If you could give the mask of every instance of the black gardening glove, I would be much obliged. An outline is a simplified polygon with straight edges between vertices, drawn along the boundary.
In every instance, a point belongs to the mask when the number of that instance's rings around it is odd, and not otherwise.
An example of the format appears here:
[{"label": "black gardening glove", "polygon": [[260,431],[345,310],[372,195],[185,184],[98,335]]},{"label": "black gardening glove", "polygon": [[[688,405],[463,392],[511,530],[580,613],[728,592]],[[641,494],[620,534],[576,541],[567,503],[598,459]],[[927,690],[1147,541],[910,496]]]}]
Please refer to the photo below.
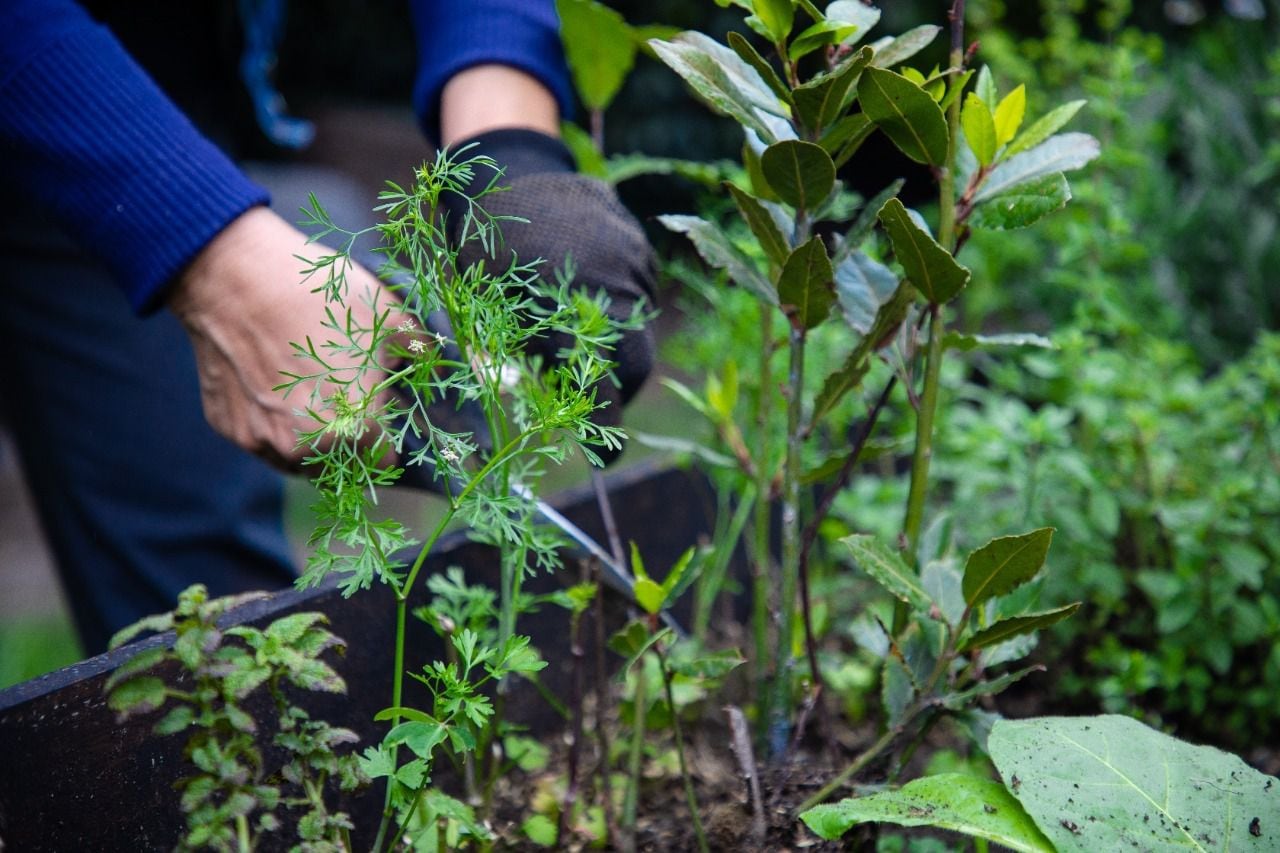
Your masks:
[{"label": "black gardening glove", "polygon": [[[510,263],[513,255],[521,260],[544,258],[538,272],[552,278],[570,256],[575,268],[575,284],[594,296],[602,291],[610,299],[609,316],[618,320],[629,318],[638,303],[653,305],[656,261],[641,227],[625,208],[613,190],[604,182],[576,174],[572,154],[560,140],[532,130],[506,129],[484,133],[458,145],[477,144],[465,154],[490,156],[504,171],[499,184],[510,189],[486,196],[481,204],[490,215],[522,217],[528,223],[502,222],[502,238],[492,259],[502,268]],[[593,417],[598,425],[620,425],[622,405],[634,396],[652,369],[655,345],[651,328],[625,331],[611,356],[618,385],[606,381],[597,388],[597,399],[609,403]],[[571,342],[551,336],[538,342],[536,353],[549,363]],[[476,241],[463,246],[457,262],[463,267],[490,257]],[[614,461],[620,452],[596,449],[607,464]],[[474,182],[484,187],[493,176],[480,169]],[[452,215],[453,223],[460,222],[462,216]]]}]

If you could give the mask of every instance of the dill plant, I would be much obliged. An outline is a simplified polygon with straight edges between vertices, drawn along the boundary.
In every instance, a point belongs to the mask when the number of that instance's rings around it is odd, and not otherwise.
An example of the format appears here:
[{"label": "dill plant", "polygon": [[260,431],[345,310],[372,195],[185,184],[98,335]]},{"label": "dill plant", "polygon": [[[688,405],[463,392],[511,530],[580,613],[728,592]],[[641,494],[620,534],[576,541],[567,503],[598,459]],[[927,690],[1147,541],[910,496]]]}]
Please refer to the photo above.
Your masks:
[{"label": "dill plant", "polygon": [[[417,170],[411,188],[390,183],[380,196],[382,275],[398,299],[372,304],[374,320],[364,325],[347,308],[346,274],[359,233],[341,229],[313,196],[306,212],[316,236],[340,247],[308,265],[308,274],[329,299],[326,324],[333,338],[293,344],[304,368],[289,374],[281,389],[302,403],[316,426],[299,437],[315,475],[317,527],[309,542],[314,550],[299,584],[316,586],[333,575],[346,596],[381,582],[391,588],[397,602],[393,684],[389,707],[377,717],[391,724],[383,743],[366,751],[361,762],[370,777],[387,779],[386,808],[374,849],[414,831],[484,837],[486,831],[466,805],[430,788],[432,769],[442,749],[468,763],[487,753],[491,776],[500,772],[501,705],[490,701],[480,687],[546,666],[516,629],[517,615],[530,604],[521,584],[530,571],[558,567],[559,536],[535,520],[531,495],[547,465],[562,463],[578,453],[600,466],[598,451],[619,449],[623,434],[592,417],[604,406],[596,392],[610,377],[610,352],[624,330],[639,327],[644,318],[638,308],[625,320],[610,318],[608,298],[575,286],[571,259],[551,277],[540,273],[540,258],[514,258],[507,266],[459,260],[472,243],[492,258],[501,243],[502,218],[484,212],[483,197],[502,190],[500,168],[490,159],[462,152],[441,153]],[[501,579],[493,630],[458,627],[445,636],[449,660],[430,662],[414,675],[433,692],[433,708],[415,709],[404,706],[405,624],[428,554],[446,528],[465,523],[475,538],[499,548]],[[375,515],[379,491],[407,473],[443,494],[443,511],[425,528]],[[437,412],[465,409],[477,412],[475,427],[456,429],[457,417],[440,418]],[[536,354],[544,338],[565,342],[552,359]]]}]

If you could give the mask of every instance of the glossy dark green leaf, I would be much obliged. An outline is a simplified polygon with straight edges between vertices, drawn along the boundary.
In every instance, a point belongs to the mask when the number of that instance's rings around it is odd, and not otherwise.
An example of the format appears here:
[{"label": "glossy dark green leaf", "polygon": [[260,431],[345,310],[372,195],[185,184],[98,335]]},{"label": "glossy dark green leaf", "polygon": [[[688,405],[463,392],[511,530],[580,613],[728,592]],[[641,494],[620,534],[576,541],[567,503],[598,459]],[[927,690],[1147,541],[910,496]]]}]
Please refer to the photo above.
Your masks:
[{"label": "glossy dark green leaf", "polygon": [[913,220],[899,199],[892,198],[880,209],[879,218],[889,236],[897,259],[914,285],[929,302],[941,304],[953,299],[966,286],[971,273]]},{"label": "glossy dark green leaf", "polygon": [[830,156],[818,144],[797,140],[788,140],[771,144],[761,156],[761,169],[769,185],[782,201],[799,210],[811,210],[821,203],[832,190],[835,180],[835,166]]},{"label": "glossy dark green leaf", "polygon": [[829,126],[839,118],[852,100],[859,77],[874,55],[870,47],[865,48],[845,59],[829,73],[822,74],[796,88],[792,94],[797,114],[803,123],[810,128],[820,128]]},{"label": "glossy dark green leaf", "polygon": [[1024,534],[997,538],[971,553],[966,561],[962,584],[966,603],[972,607],[994,597],[1008,592],[1033,578],[1045,562],[1055,528],[1045,527]]},{"label": "glossy dark green leaf", "polygon": [[790,136],[782,135],[785,123],[768,121],[762,112],[785,118],[790,114],[787,105],[773,93],[755,68],[745,62],[732,50],[697,32],[686,32],[669,41],[655,41],[649,42],[660,59],[680,75],[712,109],[733,118],[756,133],[768,144]]},{"label": "glossy dark green leaf", "polygon": [[1040,664],[1035,664],[1002,675],[995,678],[985,679],[963,690],[947,694],[941,700],[943,707],[953,711],[960,711],[972,707],[976,699],[999,694],[1013,684],[1034,673],[1043,672],[1046,666]]},{"label": "glossy dark green leaf", "polygon": [[789,89],[779,76],[777,72],[746,38],[736,31],[730,31],[727,35],[728,44],[741,59],[757,71],[761,78],[779,99],[784,102],[789,102],[791,97]]},{"label": "glossy dark green leaf", "polygon": [[633,66],[637,46],[629,26],[618,12],[594,0],[556,0],[565,57],[572,73],[576,89],[587,109],[607,109]]},{"label": "glossy dark green leaf", "polygon": [[744,219],[769,258],[780,267],[785,263],[791,249],[787,239],[779,228],[776,221],[762,202],[730,182],[725,183]]},{"label": "glossy dark green leaf", "polygon": [[1058,622],[1074,614],[1080,607],[1079,602],[1046,611],[1012,617],[998,621],[988,627],[969,636],[961,645],[959,651],[964,652],[993,646],[1015,637],[1035,632]]},{"label": "glossy dark green leaf", "polygon": [[795,62],[814,51],[832,44],[836,44],[857,35],[858,29],[855,25],[833,20],[825,20],[814,23],[799,34],[788,46],[787,54],[791,62]]},{"label": "glossy dark green leaf", "polygon": [[821,237],[815,236],[792,252],[783,266],[778,285],[778,298],[783,309],[793,324],[799,328],[810,329],[822,323],[828,316],[835,299],[832,267]]},{"label": "glossy dark green leaf", "polygon": [[962,351],[983,350],[1007,348],[1024,348],[1057,349],[1052,340],[1033,333],[1011,333],[991,335],[979,335],[950,331],[944,336],[943,343],[944,348]]},{"label": "glossy dark green leaf", "polygon": [[945,162],[948,148],[948,132],[945,118],[937,102],[919,86],[906,78],[889,70],[872,66],[863,71],[858,82],[858,95],[862,110],[894,143],[908,157],[921,163],[939,166]]},{"label": "glossy dark green leaf", "polygon": [[976,206],[968,220],[972,227],[993,230],[1006,230],[1026,227],[1035,223],[1045,216],[1063,208],[1071,198],[1070,188],[1064,175],[1058,172],[1016,187],[1000,195],[991,198]]},{"label": "glossy dark green leaf", "polygon": [[659,222],[669,229],[689,236],[699,254],[709,265],[726,271],[734,282],[748,290],[767,303],[777,305],[778,297],[774,287],[759,271],[751,260],[732,244],[720,228],[698,217],[681,215],[665,215],[658,217]]}]

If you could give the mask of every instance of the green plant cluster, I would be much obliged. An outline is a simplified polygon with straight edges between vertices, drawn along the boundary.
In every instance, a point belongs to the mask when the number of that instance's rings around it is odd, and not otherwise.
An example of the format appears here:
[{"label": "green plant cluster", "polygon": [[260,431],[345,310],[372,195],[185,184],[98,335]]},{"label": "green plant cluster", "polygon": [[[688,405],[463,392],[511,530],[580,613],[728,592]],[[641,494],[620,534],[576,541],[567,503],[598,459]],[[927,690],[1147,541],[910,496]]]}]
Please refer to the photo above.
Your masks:
[{"label": "green plant cluster", "polygon": [[[198,584],[182,592],[174,612],[146,618],[122,630],[110,641],[113,649],[146,631],[174,631],[174,644],[152,646],[115,670],[106,683],[109,707],[118,712],[119,720],[168,709],[152,729],[158,737],[189,732],[184,752],[196,771],[178,782],[187,828],[178,848],[251,851],[270,834],[292,829],[293,850],[315,853],[350,849],[350,817],[326,806],[329,784],[348,791],[368,782],[353,754],[342,751],[359,739],[354,732],[312,718],[301,706],[302,696],[294,690],[346,693],[345,681],[320,657],[330,650],[344,648],[343,643],[323,626],[327,619],[321,613],[299,613],[280,618],[263,629],[247,625],[219,626],[221,616],[261,593],[209,599],[205,588]],[[265,687],[273,702],[276,729],[268,742],[263,720],[251,714],[243,705],[252,694]],[[283,750],[287,757],[279,771],[268,776],[263,753],[267,742]],[[167,672],[171,667],[181,674],[175,678]]]}]

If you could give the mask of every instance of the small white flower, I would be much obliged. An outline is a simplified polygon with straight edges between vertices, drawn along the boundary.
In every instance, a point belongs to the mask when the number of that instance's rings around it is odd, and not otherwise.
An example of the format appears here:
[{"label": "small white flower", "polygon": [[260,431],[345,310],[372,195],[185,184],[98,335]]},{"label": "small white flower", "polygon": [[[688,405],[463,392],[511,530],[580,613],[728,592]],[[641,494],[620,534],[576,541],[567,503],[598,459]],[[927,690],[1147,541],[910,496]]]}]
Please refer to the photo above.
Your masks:
[{"label": "small white flower", "polygon": [[412,332],[416,330],[416,323],[411,319],[406,319],[397,326],[397,331],[402,332]]},{"label": "small white flower", "polygon": [[459,454],[451,448],[446,447],[440,451],[440,457],[444,462],[453,463],[457,462],[460,458]]},{"label": "small white flower", "polygon": [[435,337],[435,341],[438,346],[443,347],[447,346],[449,340],[442,334],[436,333]]},{"label": "small white flower", "polygon": [[408,349],[411,353],[417,354],[421,354],[425,352],[426,346],[424,342],[420,340],[414,340],[409,342]]}]

